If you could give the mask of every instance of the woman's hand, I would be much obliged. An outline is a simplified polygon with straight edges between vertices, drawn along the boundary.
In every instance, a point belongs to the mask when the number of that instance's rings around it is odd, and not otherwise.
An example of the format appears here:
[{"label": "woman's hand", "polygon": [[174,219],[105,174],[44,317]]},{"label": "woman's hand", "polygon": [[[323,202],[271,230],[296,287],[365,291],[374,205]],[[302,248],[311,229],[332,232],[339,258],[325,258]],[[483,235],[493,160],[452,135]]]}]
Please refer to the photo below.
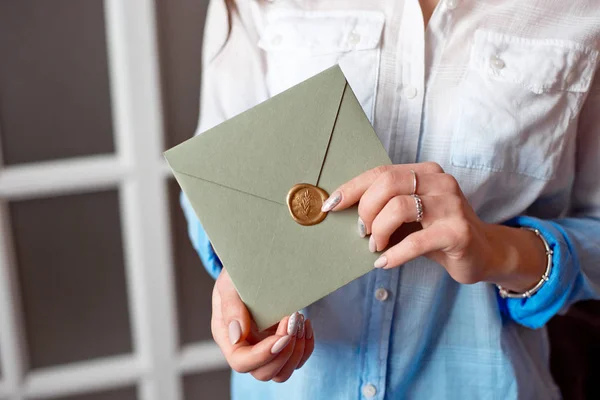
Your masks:
[{"label": "woman's hand", "polygon": [[434,163],[383,166],[367,171],[338,188],[325,204],[324,209],[330,208],[334,211],[344,210],[358,202],[359,232],[362,236],[370,235],[368,248],[373,252],[386,250],[392,235],[400,226],[417,220],[417,200],[411,194],[414,188],[414,172],[417,178],[416,193],[422,202],[423,216],[421,223],[423,229],[410,234],[397,244],[387,249],[375,263],[376,268],[393,268],[423,255],[442,265],[457,282],[467,284],[483,281],[493,282],[515,291],[525,291],[537,283],[545,270],[546,258],[543,243],[531,232],[519,229],[485,223],[480,220],[466,199],[456,179],[443,171],[439,165]]},{"label": "woman's hand", "polygon": [[278,325],[263,332],[259,332],[247,309],[235,289],[227,271],[223,269],[216,281],[213,292],[212,305],[212,316],[211,327],[214,339],[220,348],[231,368],[240,373],[250,373],[255,378],[262,381],[286,382],[294,371],[302,366],[310,356],[314,348],[314,337],[311,322],[298,313],[283,319]]}]

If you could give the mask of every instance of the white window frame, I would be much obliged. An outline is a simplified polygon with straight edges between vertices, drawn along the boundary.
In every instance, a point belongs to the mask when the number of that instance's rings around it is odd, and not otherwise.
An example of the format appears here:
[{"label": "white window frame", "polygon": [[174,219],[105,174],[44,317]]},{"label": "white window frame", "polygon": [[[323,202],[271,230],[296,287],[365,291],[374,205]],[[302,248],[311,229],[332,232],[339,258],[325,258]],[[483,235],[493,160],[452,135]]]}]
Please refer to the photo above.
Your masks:
[{"label": "white window frame", "polygon": [[[179,347],[178,334],[168,197],[168,179],[171,175],[163,158],[164,138],[155,9],[154,0],[104,0],[115,146],[116,154],[102,155],[0,167],[0,399],[22,400],[39,399],[132,386],[137,387],[139,400],[183,400],[181,379],[185,374],[224,369],[226,365],[220,352],[214,343],[207,341]],[[117,187],[119,191],[129,308],[132,323],[133,353],[33,370],[29,371],[21,305],[8,209],[8,201],[48,197],[59,194],[89,192]]]}]

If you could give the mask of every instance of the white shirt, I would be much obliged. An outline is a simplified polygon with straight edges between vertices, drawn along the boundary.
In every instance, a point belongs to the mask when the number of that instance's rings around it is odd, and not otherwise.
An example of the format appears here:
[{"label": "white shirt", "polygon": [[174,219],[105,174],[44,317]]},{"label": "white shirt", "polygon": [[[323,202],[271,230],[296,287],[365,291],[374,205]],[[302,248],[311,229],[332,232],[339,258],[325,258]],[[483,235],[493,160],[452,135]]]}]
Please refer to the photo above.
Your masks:
[{"label": "white shirt", "polygon": [[[227,28],[219,14],[226,12],[221,4],[215,4],[206,28],[202,106],[199,133],[338,62],[395,164],[434,160],[459,179],[473,206],[483,219],[493,223],[521,213],[541,197],[550,194],[559,195],[552,214],[567,209],[575,164],[576,145],[587,149],[587,142],[594,142],[595,131],[577,139],[577,126],[582,123],[580,114],[588,96],[600,90],[600,84],[591,85],[598,66],[600,7],[597,1],[441,0],[425,30],[418,1],[275,0],[270,2],[245,1],[238,7],[245,25],[236,24],[223,50]],[[598,108],[593,97],[585,115],[595,119]]]},{"label": "white shirt", "polygon": [[[473,208],[486,222],[499,223],[520,215],[530,215],[541,220],[572,217],[556,230],[556,246],[561,248],[557,282],[546,289],[549,294],[521,303],[510,303],[513,321],[501,322],[494,286],[485,284],[466,286],[453,283],[442,268],[423,258],[391,271],[376,271],[306,310],[317,328],[322,324],[325,343],[357,345],[363,365],[349,374],[357,378],[357,395],[361,386],[371,389],[364,397],[409,396],[435,398],[480,398],[490,390],[501,398],[552,398],[557,396],[547,369],[548,352],[544,330],[531,331],[523,327],[541,324],[577,299],[600,293],[600,223],[594,220],[600,216],[600,82],[593,82],[599,66],[600,32],[600,2],[596,0],[557,1],[541,0],[441,0],[425,30],[418,0],[307,0],[239,1],[229,36],[224,1],[212,1],[206,27],[199,133],[233,116],[338,62],[394,163],[434,161],[456,177]],[[251,386],[257,398],[303,398],[307,385],[323,385],[321,393],[328,393],[327,383],[314,380],[325,360],[345,359],[341,352],[327,354],[328,344],[287,383],[278,390]],[[384,305],[373,304],[369,296],[380,284],[390,289]],[[352,326],[334,318],[348,311],[348,306],[361,311]],[[247,389],[252,378],[238,376],[238,383]],[[332,388],[344,385],[331,377]],[[473,379],[465,383],[463,373],[472,374]]]}]

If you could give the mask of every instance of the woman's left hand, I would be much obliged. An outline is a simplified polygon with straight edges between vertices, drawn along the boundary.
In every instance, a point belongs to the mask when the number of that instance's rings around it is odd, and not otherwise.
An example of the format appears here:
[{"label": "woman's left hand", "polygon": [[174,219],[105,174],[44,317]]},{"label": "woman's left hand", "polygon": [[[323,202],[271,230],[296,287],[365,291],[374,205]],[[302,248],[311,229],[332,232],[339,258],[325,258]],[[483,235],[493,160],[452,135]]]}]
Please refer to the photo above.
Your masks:
[{"label": "woman's left hand", "polygon": [[392,235],[400,226],[417,220],[417,199],[411,195],[414,189],[414,171],[417,181],[416,193],[422,202],[423,215],[421,221],[422,229],[408,235],[397,244],[387,249],[375,263],[375,267],[388,269],[401,265],[420,256],[425,256],[442,265],[456,282],[467,284],[485,281],[501,284],[508,289],[517,291],[526,290],[537,283],[545,268],[545,250],[542,243],[532,232],[483,222],[476,214],[466,199],[457,181],[452,175],[446,174],[438,164],[429,162],[420,164],[382,166],[368,171],[346,183],[336,190],[323,208],[334,206],[333,211],[345,209],[359,202],[359,232],[364,236],[369,235],[369,249],[374,252],[386,249]]}]

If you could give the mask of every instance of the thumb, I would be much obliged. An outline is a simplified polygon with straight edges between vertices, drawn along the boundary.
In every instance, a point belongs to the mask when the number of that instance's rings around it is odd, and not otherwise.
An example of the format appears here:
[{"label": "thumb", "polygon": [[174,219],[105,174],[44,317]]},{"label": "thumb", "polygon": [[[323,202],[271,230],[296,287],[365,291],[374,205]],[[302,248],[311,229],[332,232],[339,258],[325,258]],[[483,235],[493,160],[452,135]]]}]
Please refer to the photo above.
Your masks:
[{"label": "thumb", "polygon": [[234,345],[245,340],[250,331],[251,323],[251,319],[250,314],[239,296],[227,271],[223,269],[218,278],[216,283],[221,299],[221,312],[224,323],[228,331],[230,344]]}]

